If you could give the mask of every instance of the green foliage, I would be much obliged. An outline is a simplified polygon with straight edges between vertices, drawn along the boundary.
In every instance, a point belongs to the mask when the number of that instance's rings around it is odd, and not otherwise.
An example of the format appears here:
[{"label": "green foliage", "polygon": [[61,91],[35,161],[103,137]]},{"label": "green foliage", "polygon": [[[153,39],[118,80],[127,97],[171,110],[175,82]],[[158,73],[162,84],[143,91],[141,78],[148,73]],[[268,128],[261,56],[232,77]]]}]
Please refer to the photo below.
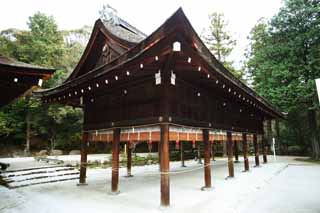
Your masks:
[{"label": "green foliage", "polygon": [[293,146],[289,146],[288,149],[288,154],[291,155],[300,156],[306,154],[302,151],[305,151],[299,146],[295,145]]},{"label": "green foliage", "polygon": [[320,77],[320,9],[318,0],[312,0],[308,1],[300,0],[286,0],[283,6],[277,15],[268,22],[262,18],[252,30],[249,37],[250,41],[250,48],[247,54],[247,70],[252,79],[254,88],[264,97],[270,101],[281,110],[288,113],[287,120],[282,122],[283,127],[281,134],[285,135],[283,139],[289,144],[298,144],[303,147],[310,146],[310,132],[307,115],[308,110],[317,108],[318,104],[314,79]]},{"label": "green foliage", "polygon": [[244,75],[242,70],[238,70],[233,67],[233,62],[226,59],[228,58],[236,44],[236,40],[232,39],[232,38],[229,33],[226,29],[228,24],[225,20],[223,14],[214,12],[210,15],[209,16],[210,21],[210,25],[208,29],[204,30],[201,37],[202,37],[209,49],[218,60],[233,73],[236,77],[240,78]]},{"label": "green foliage", "polygon": [[[78,30],[66,31],[59,31],[56,23],[53,17],[38,12],[29,19],[28,23],[29,31],[23,31],[15,29],[10,29],[0,32],[0,54],[25,62],[45,67],[53,67],[58,69],[52,78],[44,83],[43,87],[47,88],[56,86],[62,83],[66,79],[77,63],[84,49],[84,46],[88,40],[91,28],[87,26]],[[58,105],[42,105],[39,99],[28,96],[19,99],[11,104],[1,109],[0,114],[0,137],[1,141],[6,141],[23,146],[26,139],[26,116],[30,114],[31,137],[41,138],[44,143],[49,143],[53,149],[56,145],[58,148],[67,149],[78,148],[81,139],[82,119],[82,111],[79,109],[75,109]]]},{"label": "green foliage", "polygon": [[19,60],[48,67],[53,67],[58,68],[62,65],[60,64],[64,52],[63,43],[63,38],[62,33],[58,31],[58,27],[55,21],[52,16],[47,16],[44,14],[39,12],[29,18],[28,26],[30,30],[24,34],[20,34],[18,37],[18,41],[21,45],[18,52]]}]

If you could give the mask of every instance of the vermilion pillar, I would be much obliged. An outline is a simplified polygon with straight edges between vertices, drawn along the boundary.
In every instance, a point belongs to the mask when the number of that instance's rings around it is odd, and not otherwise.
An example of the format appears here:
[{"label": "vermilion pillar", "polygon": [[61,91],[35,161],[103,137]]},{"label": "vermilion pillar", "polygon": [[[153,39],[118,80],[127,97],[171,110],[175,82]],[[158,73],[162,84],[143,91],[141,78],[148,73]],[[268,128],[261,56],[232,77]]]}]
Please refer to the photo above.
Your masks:
[{"label": "vermilion pillar", "polygon": [[255,133],[253,136],[253,140],[255,155],[255,166],[259,166],[260,165],[259,158],[259,149],[257,140],[257,136]]},{"label": "vermilion pillar", "polygon": [[232,133],[228,131],[227,134],[227,147],[228,161],[229,177],[234,177],[234,172],[233,155],[233,148]]},{"label": "vermilion pillar", "polygon": [[242,136],[243,153],[244,161],[244,171],[249,171],[249,167],[248,152],[247,134],[245,133],[243,133]]},{"label": "vermilion pillar", "polygon": [[113,132],[112,152],[112,179],[111,183],[112,193],[117,194],[119,193],[118,187],[119,179],[119,158],[120,132],[120,128],[116,128]]},{"label": "vermilion pillar", "polygon": [[131,175],[132,160],[132,151],[131,144],[129,141],[127,144],[127,151],[126,149],[127,155],[127,173],[126,177],[133,177],[132,173]]},{"label": "vermilion pillar", "polygon": [[210,160],[211,144],[209,140],[209,130],[205,129],[203,131],[204,152],[204,173],[205,185],[202,189],[204,190],[208,188],[211,188],[211,165]]},{"label": "vermilion pillar", "polygon": [[84,132],[82,136],[81,149],[81,155],[80,172],[79,185],[85,185],[86,183],[86,173],[87,161],[88,143],[88,133],[86,132]]},{"label": "vermilion pillar", "polygon": [[160,161],[161,181],[161,206],[169,206],[170,204],[170,191],[169,170],[169,125],[167,124],[161,124],[160,126],[161,130],[160,147]]}]

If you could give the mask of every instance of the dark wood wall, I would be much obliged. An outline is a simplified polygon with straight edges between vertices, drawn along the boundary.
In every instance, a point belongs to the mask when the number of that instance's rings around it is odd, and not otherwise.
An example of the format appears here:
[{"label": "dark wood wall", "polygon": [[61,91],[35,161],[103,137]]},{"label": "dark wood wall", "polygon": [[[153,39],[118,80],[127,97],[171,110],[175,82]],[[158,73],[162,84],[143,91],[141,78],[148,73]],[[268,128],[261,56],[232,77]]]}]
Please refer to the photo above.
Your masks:
[{"label": "dark wood wall", "polygon": [[[174,123],[178,123],[186,125],[196,125],[198,126],[202,124],[206,127],[211,123],[211,127],[225,129],[230,129],[255,132],[261,132],[263,118],[258,116],[235,100],[229,98],[217,90],[206,88],[181,80],[177,80],[175,85],[169,85],[169,92],[167,98],[169,102],[169,115]],[[111,91],[106,90],[93,100],[89,96],[85,101],[85,121],[84,123],[85,129],[95,129],[108,128],[114,125],[126,124],[130,125],[145,124],[158,121],[159,116],[164,116],[163,93],[163,85],[155,85],[155,78],[151,78],[137,84],[124,85]]]},{"label": "dark wood wall", "polygon": [[171,97],[170,111],[172,116],[179,118],[189,119],[195,121],[211,123],[212,127],[226,129],[234,129],[246,131],[262,131],[262,125],[263,119],[262,115],[258,114],[251,109],[244,105],[234,99],[231,99],[216,89],[202,88],[182,80],[178,80],[170,93]]},{"label": "dark wood wall", "polygon": [[105,94],[95,98],[92,103],[92,99],[88,97],[85,101],[86,102],[85,109],[85,129],[95,129],[97,126],[106,128],[110,126],[112,122],[126,121],[143,120],[147,120],[150,118],[155,118],[160,116],[161,114],[160,110],[161,106],[160,101],[160,86],[155,86],[153,81],[151,80],[129,87],[129,88],[124,86],[110,92],[106,91]]}]

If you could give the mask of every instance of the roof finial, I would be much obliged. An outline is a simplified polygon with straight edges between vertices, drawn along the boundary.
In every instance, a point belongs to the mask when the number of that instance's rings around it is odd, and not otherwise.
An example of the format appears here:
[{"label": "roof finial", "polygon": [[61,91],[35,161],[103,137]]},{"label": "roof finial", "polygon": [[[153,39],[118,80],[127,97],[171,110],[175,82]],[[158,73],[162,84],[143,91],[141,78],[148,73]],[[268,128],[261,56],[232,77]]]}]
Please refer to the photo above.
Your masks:
[{"label": "roof finial", "polygon": [[99,11],[100,17],[103,21],[108,22],[114,25],[119,25],[120,23],[119,16],[118,18],[117,10],[112,7],[108,4],[107,5],[103,5],[103,6],[102,10]]}]

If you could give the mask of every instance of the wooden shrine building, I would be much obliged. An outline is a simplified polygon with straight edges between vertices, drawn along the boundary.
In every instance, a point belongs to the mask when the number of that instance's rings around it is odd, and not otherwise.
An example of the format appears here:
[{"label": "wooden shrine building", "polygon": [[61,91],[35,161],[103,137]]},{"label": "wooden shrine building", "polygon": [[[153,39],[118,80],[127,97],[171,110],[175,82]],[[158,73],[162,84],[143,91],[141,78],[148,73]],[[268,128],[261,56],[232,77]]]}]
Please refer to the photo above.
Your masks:
[{"label": "wooden shrine building", "polygon": [[[44,103],[58,103],[75,106],[82,107],[84,112],[84,123],[81,159],[80,184],[86,183],[86,168],[88,143],[96,141],[112,143],[112,193],[118,193],[119,171],[119,143],[128,143],[128,175],[131,176],[131,144],[139,142],[155,143],[159,145],[161,184],[161,205],[166,206],[170,204],[169,163],[169,143],[173,142],[182,147],[183,143],[189,142],[193,143],[199,142],[204,144],[204,189],[211,187],[211,171],[210,156],[212,143],[221,140],[227,141],[228,149],[228,159],[229,176],[234,177],[233,160],[233,140],[242,141],[243,145],[245,164],[245,170],[249,169],[247,154],[247,135],[251,136],[255,145],[256,157],[256,164],[259,164],[259,154],[257,140],[258,135],[263,134],[263,122],[270,119],[281,118],[282,114],[275,109],[266,101],[234,76],[213,56],[192,27],[182,10],[180,8],[156,30],[151,35],[147,36],[118,17],[114,19],[96,21],[90,40],[79,63],[68,79],[58,87],[43,91],[40,94]],[[266,154],[264,150],[264,157],[266,162]]]},{"label": "wooden shrine building", "polygon": [[8,104],[15,99],[26,93],[31,90],[35,86],[41,86],[43,81],[51,77],[55,70],[53,69],[48,69],[25,63],[16,61],[0,55],[0,87],[1,91],[0,96],[0,108]]}]

